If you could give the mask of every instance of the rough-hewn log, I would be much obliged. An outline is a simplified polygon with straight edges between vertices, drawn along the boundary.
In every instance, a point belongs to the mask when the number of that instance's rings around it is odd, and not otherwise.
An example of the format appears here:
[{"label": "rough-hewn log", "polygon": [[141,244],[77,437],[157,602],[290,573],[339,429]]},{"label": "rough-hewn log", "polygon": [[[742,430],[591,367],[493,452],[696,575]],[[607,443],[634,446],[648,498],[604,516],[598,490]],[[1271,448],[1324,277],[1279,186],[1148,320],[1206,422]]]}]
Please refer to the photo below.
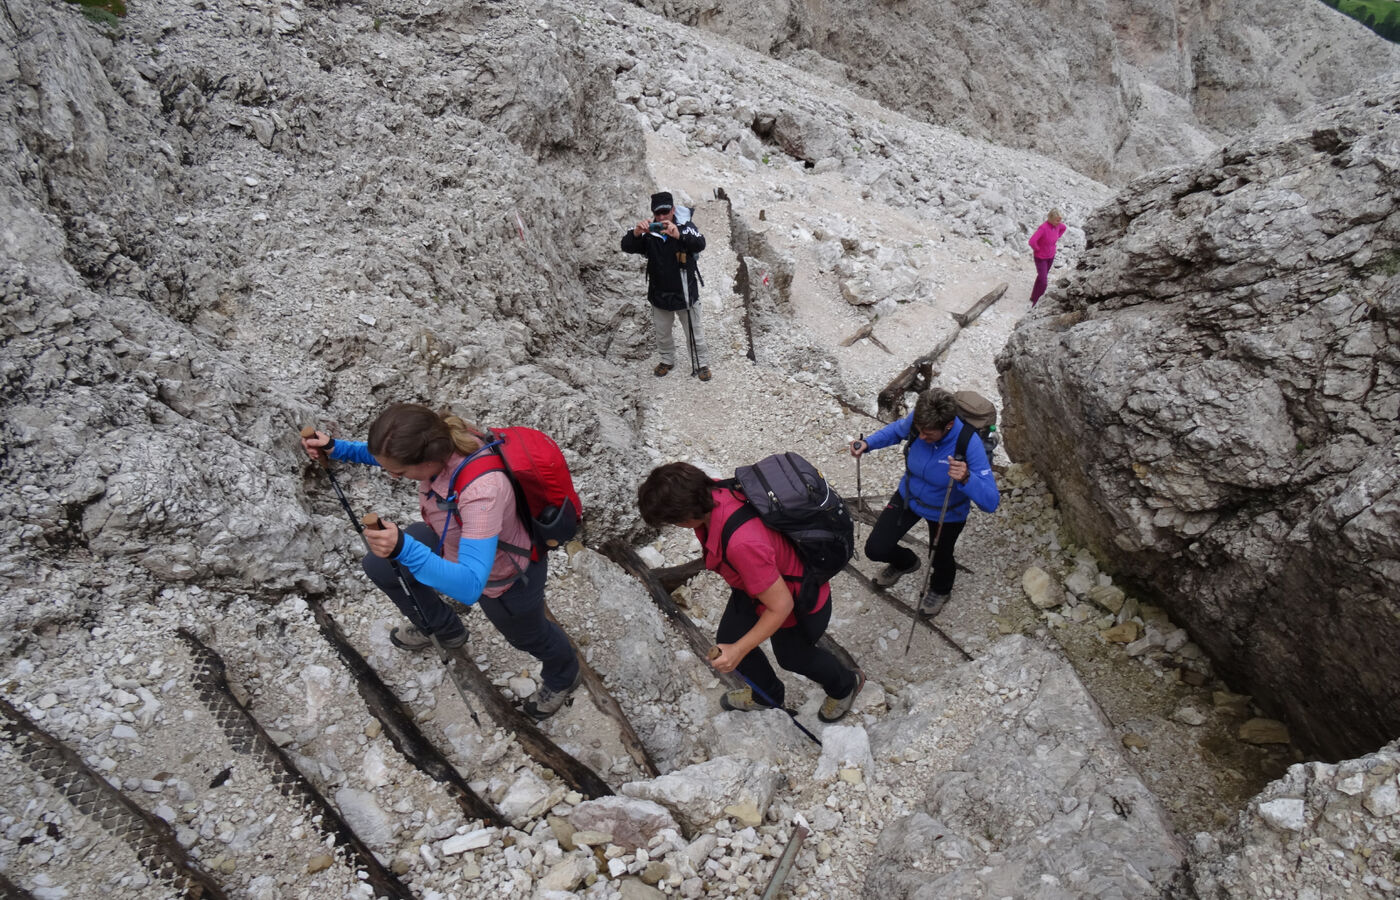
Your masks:
[{"label": "rough-hewn log", "polygon": [[[687,642],[698,659],[707,660],[709,648],[715,644],[679,607],[656,577],[656,573],[643,562],[635,549],[620,541],[614,540],[601,547],[601,552],[642,583],[657,606],[672,622]],[[736,674],[715,672],[716,677],[725,685],[727,690],[737,690],[746,686]]]},{"label": "rough-hewn log", "polygon": [[988,308],[1003,296],[1008,288],[1008,283],[1002,283],[980,299],[970,309],[963,313],[955,313],[954,318],[960,326],[965,327],[975,320]]},{"label": "rough-hewn log", "polygon": [[[641,769],[654,778],[661,773],[619,704],[607,688],[601,678],[586,660],[579,647],[565,632],[577,656],[583,676],[583,682],[596,708],[615,722],[619,730],[619,737],[624,748]],[[558,624],[551,613],[545,608],[548,618]]]},{"label": "rough-hewn log", "polygon": [[703,558],[697,558],[678,566],[652,569],[651,571],[663,588],[672,593],[679,587],[704,570]]},{"label": "rough-hewn log", "polygon": [[348,640],[336,621],[317,598],[309,597],[306,602],[322,633],[354,676],[356,686],[369,712],[380,722],[393,747],[418,769],[444,785],[465,814],[503,828],[509,824],[495,809],[475,792],[448,759],[419,729],[410,712]]},{"label": "rough-hewn log", "polygon": [[530,717],[510,703],[501,692],[469,657],[466,644],[459,648],[447,650],[452,659],[448,673],[460,688],[470,691],[482,704],[488,714],[499,726],[514,733],[517,741],[526,754],[536,761],[557,773],[563,781],[590,798],[612,795],[613,791],[595,772],[556,745]]},{"label": "rough-hewn log", "polygon": [[922,615],[877,585],[870,579],[851,565],[846,565],[845,572],[860,581],[865,587],[903,615],[923,625],[937,634],[967,660],[972,661],[973,657],[927,616]]}]

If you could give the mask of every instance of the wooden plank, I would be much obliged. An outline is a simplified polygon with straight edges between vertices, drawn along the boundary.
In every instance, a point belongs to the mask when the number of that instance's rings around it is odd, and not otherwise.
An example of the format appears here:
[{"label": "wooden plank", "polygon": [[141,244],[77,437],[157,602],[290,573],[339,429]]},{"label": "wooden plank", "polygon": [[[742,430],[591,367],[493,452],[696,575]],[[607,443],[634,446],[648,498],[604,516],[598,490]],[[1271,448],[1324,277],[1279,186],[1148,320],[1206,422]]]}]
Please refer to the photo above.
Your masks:
[{"label": "wooden plank", "polygon": [[[621,541],[615,540],[607,543],[601,549],[602,553],[640,581],[647,590],[656,606],[671,620],[698,659],[707,661],[709,650],[714,644],[713,640],[697,626],[674,601],[667,590],[660,583],[655,574],[642,560],[634,549]],[[729,690],[739,690],[747,685],[734,673],[721,673],[711,670]]]},{"label": "wooden plank", "polygon": [[556,773],[570,786],[592,799],[613,794],[611,788],[592,770],[556,745],[538,726],[533,719],[508,701],[503,694],[476,665],[464,646],[446,651],[450,655],[449,675],[460,689],[469,691],[480,701],[490,717],[503,728],[514,733],[517,741],[528,756]]},{"label": "wooden plank", "polygon": [[[618,726],[621,743],[626,751],[643,771],[652,777],[659,776],[659,770],[619,704],[607,688],[602,679],[586,660],[580,649],[570,636],[565,632],[576,654],[583,676],[583,681],[596,708],[615,722]],[[546,606],[546,614],[552,622],[558,623]]]},{"label": "wooden plank", "polygon": [[697,558],[681,565],[651,570],[663,588],[670,594],[704,570],[703,556]]},{"label": "wooden plank", "polygon": [[960,326],[965,327],[975,320],[988,308],[1003,296],[1008,288],[1008,284],[1003,282],[981,298],[966,312],[954,314],[954,318]]},{"label": "wooden plank", "polygon": [[421,771],[443,784],[467,815],[504,828],[509,824],[501,815],[473,790],[448,759],[419,729],[411,713],[348,640],[336,621],[317,598],[309,597],[305,600],[322,633],[354,676],[356,686],[369,711],[380,723],[394,748]]},{"label": "wooden plank", "polygon": [[927,616],[922,615],[874,583],[871,579],[848,564],[844,571],[857,579],[872,593],[878,596],[893,608],[908,618],[913,619],[936,633],[967,660],[972,661],[973,657]]}]

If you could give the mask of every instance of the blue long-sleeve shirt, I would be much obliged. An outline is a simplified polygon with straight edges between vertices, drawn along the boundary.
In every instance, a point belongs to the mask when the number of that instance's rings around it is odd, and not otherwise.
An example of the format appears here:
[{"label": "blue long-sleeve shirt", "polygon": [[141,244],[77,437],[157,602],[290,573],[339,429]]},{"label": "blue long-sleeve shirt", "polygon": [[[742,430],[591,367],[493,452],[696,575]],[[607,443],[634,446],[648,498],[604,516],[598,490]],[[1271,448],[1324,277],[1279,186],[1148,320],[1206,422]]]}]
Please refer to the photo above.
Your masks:
[{"label": "blue long-sleeve shirt", "polygon": [[[416,580],[467,606],[477,602],[487,582],[495,560],[498,538],[459,539],[456,562],[449,561],[421,542],[403,532],[402,547],[393,559],[410,572]],[[380,463],[368,450],[366,442],[336,439],[331,449],[329,456],[335,460],[379,467]],[[432,491],[431,482],[419,482],[420,494]]]},{"label": "blue long-sleeve shirt", "polygon": [[[938,520],[946,493],[948,505],[944,520],[951,522],[965,521],[973,502],[986,513],[994,512],[999,504],[999,492],[980,436],[973,434],[967,446],[968,483],[964,485],[950,479],[948,462],[955,453],[957,437],[966,424],[955,418],[953,428],[933,445],[916,437],[910,448],[906,470],[898,489],[913,510],[925,519]],[[907,441],[913,427],[913,412],[870,435],[866,440],[869,450],[877,450]]]}]

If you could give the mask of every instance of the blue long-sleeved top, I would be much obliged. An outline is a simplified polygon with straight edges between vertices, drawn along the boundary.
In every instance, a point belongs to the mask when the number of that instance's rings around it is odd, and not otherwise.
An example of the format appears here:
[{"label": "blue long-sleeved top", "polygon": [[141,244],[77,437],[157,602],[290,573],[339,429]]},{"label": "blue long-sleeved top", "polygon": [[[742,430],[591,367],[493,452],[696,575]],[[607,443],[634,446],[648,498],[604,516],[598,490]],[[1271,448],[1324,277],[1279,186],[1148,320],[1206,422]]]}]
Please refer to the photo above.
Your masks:
[{"label": "blue long-sleeved top", "polygon": [[[954,455],[958,436],[962,429],[970,426],[955,418],[953,428],[933,445],[916,437],[910,448],[906,470],[898,489],[913,510],[925,519],[938,520],[950,481],[948,460]],[[994,512],[999,504],[999,492],[980,436],[973,434],[967,448],[968,482],[964,485],[953,481],[944,520],[951,522],[966,521],[972,501],[985,512]],[[869,450],[875,450],[899,444],[907,440],[913,426],[913,412],[871,434],[866,440]]]},{"label": "blue long-sleeved top", "polygon": [[[498,538],[470,539],[463,537],[458,542],[456,562],[449,561],[421,542],[401,531],[402,545],[393,559],[410,572],[416,580],[467,606],[476,603],[486,585],[495,560]],[[331,449],[329,456],[335,460],[379,467],[380,463],[368,450],[366,442],[336,439]],[[419,483],[420,508],[427,502],[435,503],[438,498],[432,481]]]}]

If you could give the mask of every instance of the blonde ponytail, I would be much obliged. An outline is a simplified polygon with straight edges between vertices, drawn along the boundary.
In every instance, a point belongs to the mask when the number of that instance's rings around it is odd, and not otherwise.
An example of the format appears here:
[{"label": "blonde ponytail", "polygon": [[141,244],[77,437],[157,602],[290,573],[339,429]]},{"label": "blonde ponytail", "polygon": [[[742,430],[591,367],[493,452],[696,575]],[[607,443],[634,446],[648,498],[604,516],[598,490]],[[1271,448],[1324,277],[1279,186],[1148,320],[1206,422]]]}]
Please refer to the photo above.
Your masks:
[{"label": "blonde ponytail", "polygon": [[449,432],[452,443],[457,452],[465,456],[469,456],[481,448],[483,443],[480,437],[480,430],[473,425],[465,421],[449,410],[442,410],[439,415]]}]

